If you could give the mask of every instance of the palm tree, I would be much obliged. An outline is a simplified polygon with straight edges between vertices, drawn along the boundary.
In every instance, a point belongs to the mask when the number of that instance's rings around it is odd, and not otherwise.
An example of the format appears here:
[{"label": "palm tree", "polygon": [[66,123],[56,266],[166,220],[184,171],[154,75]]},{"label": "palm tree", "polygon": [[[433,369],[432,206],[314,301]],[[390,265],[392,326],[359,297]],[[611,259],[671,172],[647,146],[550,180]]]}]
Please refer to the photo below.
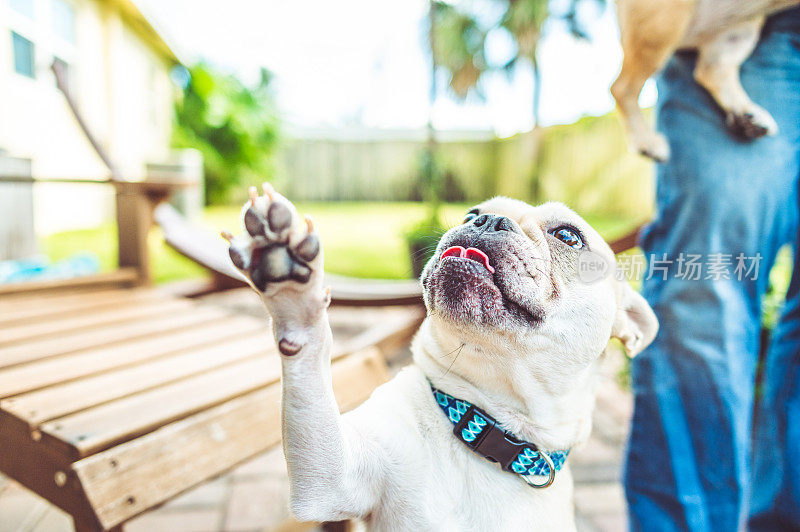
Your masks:
[{"label": "palm tree", "polygon": [[[433,40],[438,44],[433,51],[434,63],[448,71],[450,78],[449,85],[455,94],[464,99],[472,90],[482,97],[479,81],[486,72],[501,69],[511,72],[522,60],[530,64],[534,77],[532,93],[534,126],[538,126],[539,75],[536,52],[542,26],[549,15],[548,0],[494,0],[503,4],[504,12],[498,21],[485,23],[479,16],[458,4],[445,3],[439,0],[433,0],[434,24]],[[505,65],[488,65],[485,56],[485,42],[488,33],[498,27],[507,30],[516,43],[517,51]]]},{"label": "palm tree", "polygon": [[[548,0],[492,0],[502,7],[502,16],[493,21],[486,21],[477,13],[469,9],[470,5],[448,3],[441,0],[431,0],[433,23],[431,42],[437,43],[431,50],[434,65],[443,68],[449,75],[449,87],[459,98],[466,98],[471,92],[482,98],[481,78],[488,72],[501,70],[510,73],[523,64],[529,65],[532,73],[533,83],[531,95],[533,129],[540,127],[540,96],[541,78],[537,58],[537,48],[543,25],[551,14]],[[486,59],[485,48],[487,35],[498,27],[508,31],[516,45],[516,52],[504,65],[489,65]],[[587,37],[577,17],[578,4],[583,0],[568,0],[566,11],[558,16],[566,21],[572,34],[581,38]],[[538,179],[534,174],[532,181],[532,196],[536,200]],[[603,5],[606,0],[593,0]]]},{"label": "palm tree", "polygon": [[534,129],[539,126],[540,78],[540,73],[536,56],[537,47],[543,24],[549,15],[548,0],[508,0],[508,7],[500,24],[515,38],[517,46],[517,54],[503,67],[508,69],[514,68],[521,58],[530,62],[533,77],[532,96],[532,116]]}]

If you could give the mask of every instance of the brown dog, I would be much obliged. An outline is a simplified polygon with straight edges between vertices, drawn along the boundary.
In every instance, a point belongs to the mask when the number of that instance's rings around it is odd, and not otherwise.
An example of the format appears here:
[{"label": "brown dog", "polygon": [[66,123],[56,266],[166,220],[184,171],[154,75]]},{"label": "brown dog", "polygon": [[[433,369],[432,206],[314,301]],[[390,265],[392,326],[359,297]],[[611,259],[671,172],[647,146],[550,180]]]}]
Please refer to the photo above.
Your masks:
[{"label": "brown dog", "polygon": [[611,88],[634,150],[661,163],[669,158],[669,146],[665,138],[648,125],[638,104],[638,98],[645,81],[663,66],[667,60],[677,49],[698,49],[698,56],[694,74],[695,80],[709,92],[726,114],[728,127],[744,138],[752,139],[777,133],[777,125],[769,113],[751,101],[740,84],[739,68],[756,46],[765,17],[769,14],[799,4],[800,0],[618,0],[618,15],[624,58],[620,74]]}]

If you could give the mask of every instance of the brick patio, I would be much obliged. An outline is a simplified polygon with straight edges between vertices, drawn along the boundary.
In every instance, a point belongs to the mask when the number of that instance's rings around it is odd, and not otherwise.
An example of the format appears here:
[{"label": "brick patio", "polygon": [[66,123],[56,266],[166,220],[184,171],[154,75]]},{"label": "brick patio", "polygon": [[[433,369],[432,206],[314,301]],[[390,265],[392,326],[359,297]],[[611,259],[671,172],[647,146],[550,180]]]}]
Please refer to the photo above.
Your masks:
[{"label": "brick patio", "polygon": [[[130,521],[124,528],[128,532],[195,532],[278,530],[289,518],[287,505],[288,483],[282,452],[278,446],[229,472],[182,495],[158,509]],[[632,409],[632,397],[618,386],[616,376],[622,361],[622,354],[613,352],[605,363],[603,380],[599,392],[592,437],[586,445],[571,454],[569,460],[575,480],[575,504],[578,517],[578,529],[583,532],[627,530],[626,508],[620,478],[623,450]],[[0,476],[0,532],[64,532],[72,530],[71,519],[64,513],[10,480]],[[252,299],[233,295],[212,296],[219,305],[234,306],[243,312],[262,313],[261,309],[250,306]],[[375,319],[376,313],[373,309],[353,309],[332,318],[333,325],[353,319]],[[406,351],[394,356],[391,364],[395,371],[409,362],[410,354]]]}]

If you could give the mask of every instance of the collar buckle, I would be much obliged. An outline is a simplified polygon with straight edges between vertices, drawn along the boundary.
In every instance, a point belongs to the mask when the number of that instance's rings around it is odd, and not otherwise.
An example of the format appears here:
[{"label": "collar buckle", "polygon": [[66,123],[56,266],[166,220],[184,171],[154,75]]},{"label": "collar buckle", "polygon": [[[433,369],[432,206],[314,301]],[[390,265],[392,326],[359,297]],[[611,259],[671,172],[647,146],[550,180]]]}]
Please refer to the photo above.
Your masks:
[{"label": "collar buckle", "polygon": [[512,469],[512,465],[523,451],[527,448],[534,452],[538,451],[536,446],[530,443],[521,441],[499,427],[493,418],[472,404],[456,424],[453,431],[455,436],[468,446],[474,452],[493,462],[498,463],[504,471],[517,472]]}]

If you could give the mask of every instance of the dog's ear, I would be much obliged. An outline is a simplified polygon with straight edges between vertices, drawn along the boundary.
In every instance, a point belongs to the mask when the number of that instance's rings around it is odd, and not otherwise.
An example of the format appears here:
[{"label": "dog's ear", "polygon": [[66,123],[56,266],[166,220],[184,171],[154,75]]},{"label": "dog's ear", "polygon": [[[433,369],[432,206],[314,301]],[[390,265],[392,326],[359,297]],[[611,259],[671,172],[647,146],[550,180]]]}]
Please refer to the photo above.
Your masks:
[{"label": "dog's ear", "polygon": [[626,349],[628,356],[632,357],[639,353],[651,343],[657,333],[659,325],[656,317],[646,300],[624,280],[618,281],[617,300],[618,305],[612,332],[612,337],[618,338]]}]

